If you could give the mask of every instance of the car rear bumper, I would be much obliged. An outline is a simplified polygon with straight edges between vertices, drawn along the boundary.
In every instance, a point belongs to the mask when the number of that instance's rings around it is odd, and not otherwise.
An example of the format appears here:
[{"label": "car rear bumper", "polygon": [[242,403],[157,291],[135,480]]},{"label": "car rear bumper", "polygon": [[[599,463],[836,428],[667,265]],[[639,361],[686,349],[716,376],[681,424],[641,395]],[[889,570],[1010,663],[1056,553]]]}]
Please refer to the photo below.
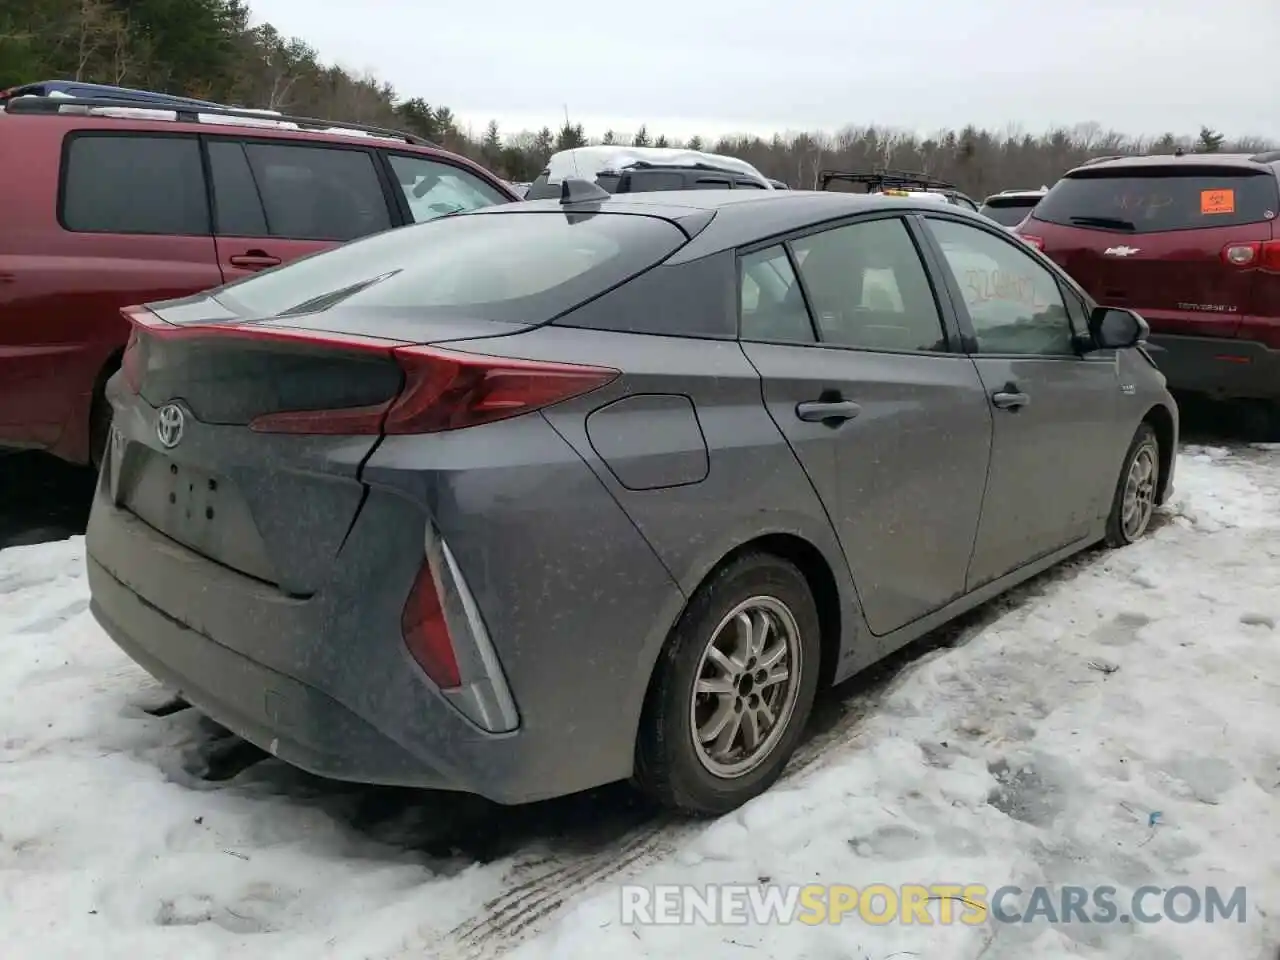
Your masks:
[{"label": "car rear bumper", "polygon": [[117,580],[90,556],[87,563],[93,615],[114,642],[132,659],[159,681],[181,692],[182,697],[234,733],[288,762],[317,775],[362,782],[449,787],[453,778],[398,745],[341,704],[319,690],[223,646],[163,613]]},{"label": "car rear bumper", "polygon": [[1280,400],[1280,352],[1255,341],[1173,335],[1152,335],[1147,346],[1154,361],[1167,378],[1169,389],[1205,394],[1223,398]]},{"label": "car rear bumper", "polygon": [[[571,793],[630,775],[636,728],[650,671],[667,629],[683,607],[684,597],[643,539],[594,475],[569,448],[543,496],[565,504],[545,514],[530,510],[530,476],[517,470],[457,471],[458,489],[433,488],[439,504],[434,515],[470,583],[519,714],[515,730],[493,733],[474,722],[428,679],[404,645],[400,614],[422,560],[426,513],[422,503],[400,491],[374,485],[329,575],[309,597],[297,597],[211,560],[160,533],[114,501],[105,469],[99,481],[86,537],[92,613],[113,641],[143,668],[229,730],[291,764],[319,775],[349,781],[468,792],[502,803],[521,803]],[[566,554],[558,562],[527,545],[555,540],[545,525],[556,524]],[[518,428],[494,423],[494,436],[479,441],[503,453],[517,448],[495,437]],[[403,473],[384,466],[382,476],[422,480],[428,475],[415,467]],[[407,461],[418,444],[405,442],[386,456]],[[535,435],[545,460],[557,450],[545,435]],[[439,444],[429,452],[437,462],[446,459]],[[478,515],[468,496],[488,505]],[[469,520],[459,525],[455,504]],[[564,529],[568,514],[581,522]]]}]

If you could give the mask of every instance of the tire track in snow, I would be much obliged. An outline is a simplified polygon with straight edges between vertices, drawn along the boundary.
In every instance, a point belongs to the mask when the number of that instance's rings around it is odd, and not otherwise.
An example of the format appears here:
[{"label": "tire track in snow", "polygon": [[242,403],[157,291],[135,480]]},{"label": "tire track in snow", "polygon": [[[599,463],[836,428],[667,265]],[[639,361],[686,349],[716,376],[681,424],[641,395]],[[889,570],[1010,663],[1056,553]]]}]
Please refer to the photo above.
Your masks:
[{"label": "tire track in snow", "polygon": [[[603,882],[632,875],[675,852],[677,842],[695,826],[664,819],[642,828],[615,846],[571,859],[545,858],[534,863],[555,865],[511,887],[485,903],[481,910],[446,934],[447,944],[440,954],[450,960],[478,960],[483,957],[501,955],[537,933],[574,898]],[[526,872],[530,864],[513,866],[512,872]]]}]

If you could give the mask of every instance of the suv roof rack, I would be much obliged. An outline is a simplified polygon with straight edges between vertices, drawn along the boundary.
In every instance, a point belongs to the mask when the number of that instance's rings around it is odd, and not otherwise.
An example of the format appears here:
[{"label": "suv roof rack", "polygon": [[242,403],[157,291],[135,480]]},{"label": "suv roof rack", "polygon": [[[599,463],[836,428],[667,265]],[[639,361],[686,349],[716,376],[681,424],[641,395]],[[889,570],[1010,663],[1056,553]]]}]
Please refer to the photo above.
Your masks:
[{"label": "suv roof rack", "polygon": [[435,143],[404,131],[369,125],[295,116],[269,111],[234,107],[180,97],[117,88],[121,93],[98,96],[78,96],[59,93],[22,93],[28,87],[17,87],[0,93],[0,104],[6,112],[13,114],[56,115],[67,112],[98,117],[204,123],[228,122],[234,125],[266,127],[343,135],[375,137],[402,141],[413,145],[439,147]]},{"label": "suv roof rack", "polygon": [[1087,159],[1080,164],[1080,166],[1087,166],[1099,163],[1116,160],[1126,159],[1128,155],[1106,155]]},{"label": "suv roof rack", "polygon": [[226,108],[225,104],[151,91],[100,84],[75,81],[49,80],[19,85],[0,92],[0,104],[18,97],[103,98],[138,103],[146,103],[158,106],[162,104],[173,106],[198,106],[208,108]]},{"label": "suv roof rack", "polygon": [[819,176],[821,189],[826,190],[833,181],[865,184],[869,193],[875,188],[914,188],[920,190],[956,190],[955,184],[929,176],[921,172],[883,169],[870,172],[848,172],[828,170],[822,171]]}]

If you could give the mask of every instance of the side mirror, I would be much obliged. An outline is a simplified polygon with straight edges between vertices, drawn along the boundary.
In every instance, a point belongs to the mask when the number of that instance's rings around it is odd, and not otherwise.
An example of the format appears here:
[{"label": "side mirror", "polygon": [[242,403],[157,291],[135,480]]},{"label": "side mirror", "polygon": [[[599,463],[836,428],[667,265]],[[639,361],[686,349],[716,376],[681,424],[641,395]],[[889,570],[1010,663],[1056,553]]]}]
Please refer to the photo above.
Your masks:
[{"label": "side mirror", "polygon": [[1089,331],[1097,347],[1101,349],[1123,349],[1133,347],[1147,340],[1150,332],[1147,322],[1136,312],[1125,308],[1096,307],[1089,318]]}]

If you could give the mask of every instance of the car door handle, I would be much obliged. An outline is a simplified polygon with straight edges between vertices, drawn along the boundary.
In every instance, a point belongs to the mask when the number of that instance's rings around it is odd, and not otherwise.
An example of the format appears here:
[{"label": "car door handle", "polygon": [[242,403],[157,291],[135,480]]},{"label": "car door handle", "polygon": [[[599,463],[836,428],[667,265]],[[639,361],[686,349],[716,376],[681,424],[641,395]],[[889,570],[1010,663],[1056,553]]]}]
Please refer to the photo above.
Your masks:
[{"label": "car door handle", "polygon": [[996,392],[992,396],[992,401],[997,408],[1005,410],[1016,410],[1029,405],[1030,397],[1025,393],[1006,390]]},{"label": "car door handle", "polygon": [[797,418],[806,422],[826,422],[839,423],[850,420],[858,416],[862,408],[855,402],[847,400],[832,400],[830,401],[814,401],[798,403],[795,410]]},{"label": "car door handle", "polygon": [[246,254],[231,256],[228,262],[233,266],[248,269],[264,269],[282,264],[281,258],[272,256],[256,251],[251,251]]}]

